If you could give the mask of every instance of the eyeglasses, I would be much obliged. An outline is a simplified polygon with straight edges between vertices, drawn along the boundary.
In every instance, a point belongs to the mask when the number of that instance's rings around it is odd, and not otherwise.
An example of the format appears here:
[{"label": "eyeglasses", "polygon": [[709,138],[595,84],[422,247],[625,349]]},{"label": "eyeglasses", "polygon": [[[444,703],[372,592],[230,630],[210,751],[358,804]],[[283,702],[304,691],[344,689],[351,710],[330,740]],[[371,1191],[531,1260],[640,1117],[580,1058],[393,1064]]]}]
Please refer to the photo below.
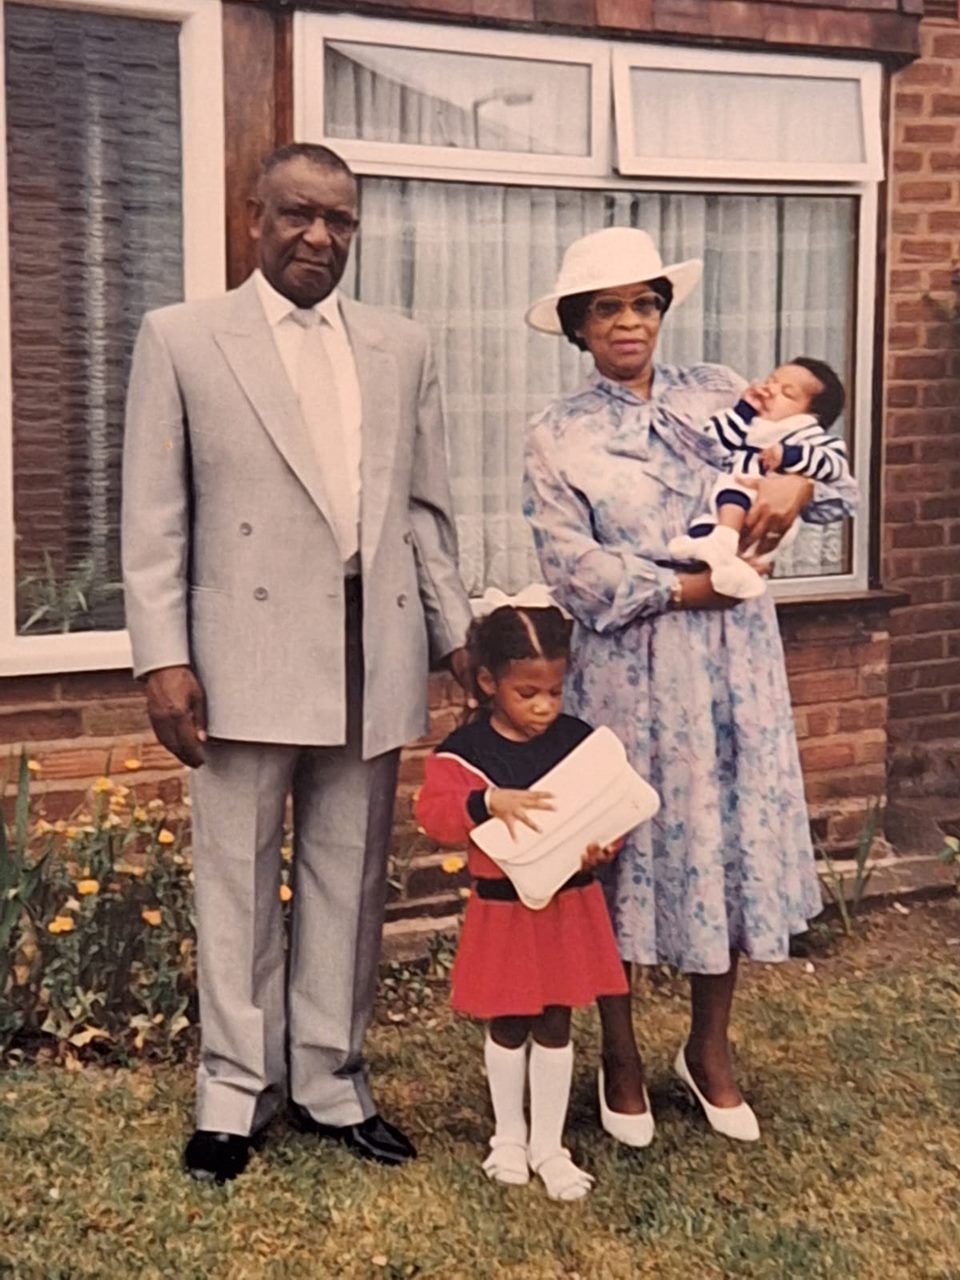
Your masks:
[{"label": "eyeglasses", "polygon": [[636,317],[645,320],[650,320],[663,314],[666,306],[665,300],[658,294],[649,293],[638,295],[632,299],[624,299],[611,295],[602,295],[593,299],[587,309],[587,313],[595,320],[602,323],[610,323],[618,319],[625,309],[630,309]]},{"label": "eyeglasses", "polygon": [[359,219],[352,215],[342,211],[309,206],[284,208],[281,212],[283,217],[288,224],[303,228],[313,224],[316,218],[322,219],[330,236],[337,239],[348,238],[355,233],[359,226]]}]

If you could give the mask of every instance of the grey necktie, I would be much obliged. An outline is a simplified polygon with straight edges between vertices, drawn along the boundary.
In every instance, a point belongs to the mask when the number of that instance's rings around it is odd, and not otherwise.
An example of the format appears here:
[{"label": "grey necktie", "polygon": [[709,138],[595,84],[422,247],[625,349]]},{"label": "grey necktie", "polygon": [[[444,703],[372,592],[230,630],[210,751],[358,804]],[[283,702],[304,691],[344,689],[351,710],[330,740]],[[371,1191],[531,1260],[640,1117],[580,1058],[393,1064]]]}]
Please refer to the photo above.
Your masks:
[{"label": "grey necktie", "polygon": [[295,309],[291,314],[304,331],[297,368],[296,388],[304,420],[318,460],[336,538],[345,563],[357,554],[359,506],[356,475],[351,475],[349,461],[351,453],[345,440],[338,393],[332,365],[321,331],[323,319],[314,309]]}]

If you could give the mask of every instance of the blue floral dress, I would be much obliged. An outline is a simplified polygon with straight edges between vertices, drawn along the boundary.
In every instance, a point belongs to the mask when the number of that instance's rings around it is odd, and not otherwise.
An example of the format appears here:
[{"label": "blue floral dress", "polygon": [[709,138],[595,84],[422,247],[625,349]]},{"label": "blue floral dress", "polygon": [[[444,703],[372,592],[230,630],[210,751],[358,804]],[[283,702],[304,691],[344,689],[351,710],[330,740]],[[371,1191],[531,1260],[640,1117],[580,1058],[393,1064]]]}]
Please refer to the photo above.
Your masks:
[{"label": "blue floral dress", "polygon": [[[670,584],[675,573],[666,546],[703,510],[723,459],[697,427],[713,413],[736,402],[745,381],[726,367],[706,364],[688,367],[657,366],[649,401],[597,374],[583,389],[553,403],[531,425],[527,441],[524,507],[534,533],[545,581],[577,622],[566,703],[570,713],[618,732],[636,769],[660,792],[663,804],[657,817],[634,832],[613,867],[612,906],[621,956],[638,964],[669,963],[686,972],[723,973],[733,948],[764,962],[785,959],[790,937],[822,909],[774,600],[769,593],[725,611],[668,611]],[[850,479],[833,486],[818,483],[804,519],[823,524],[853,512],[857,485]]]}]

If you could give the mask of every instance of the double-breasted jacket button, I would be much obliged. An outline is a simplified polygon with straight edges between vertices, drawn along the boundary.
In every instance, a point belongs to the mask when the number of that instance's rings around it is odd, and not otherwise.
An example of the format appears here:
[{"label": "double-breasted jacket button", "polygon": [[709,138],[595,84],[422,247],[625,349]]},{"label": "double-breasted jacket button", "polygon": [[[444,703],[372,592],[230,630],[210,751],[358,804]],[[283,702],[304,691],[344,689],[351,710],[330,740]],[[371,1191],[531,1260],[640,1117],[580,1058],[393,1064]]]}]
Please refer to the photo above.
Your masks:
[{"label": "double-breasted jacket button", "polygon": [[247,522],[242,522],[239,526],[239,531],[242,536],[249,536],[252,532],[252,525]]},{"label": "double-breasted jacket button", "polygon": [[413,541],[413,535],[411,531],[406,531],[403,536],[403,541],[408,545],[412,545]]},{"label": "double-breasted jacket button", "polygon": [[407,602],[407,595],[404,593],[400,593],[396,599],[397,606],[400,608],[404,608]]},{"label": "double-breasted jacket button", "polygon": [[264,601],[268,599],[269,592],[264,586],[259,586],[253,591],[254,598],[258,601]]}]

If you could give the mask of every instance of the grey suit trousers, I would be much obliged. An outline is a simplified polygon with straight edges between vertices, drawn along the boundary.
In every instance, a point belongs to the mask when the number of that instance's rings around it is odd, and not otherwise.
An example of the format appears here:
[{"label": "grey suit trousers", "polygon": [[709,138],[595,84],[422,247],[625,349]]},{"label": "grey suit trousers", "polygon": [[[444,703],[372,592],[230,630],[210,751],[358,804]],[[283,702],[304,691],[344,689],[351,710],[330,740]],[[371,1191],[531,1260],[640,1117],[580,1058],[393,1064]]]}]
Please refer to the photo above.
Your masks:
[{"label": "grey suit trousers", "polygon": [[[353,1124],[374,1113],[361,1047],[374,1002],[386,888],[386,871],[399,752],[392,751],[365,761],[361,755],[363,665],[359,592],[348,592],[347,627],[348,733],[345,747],[319,747],[212,740],[207,744],[206,763],[191,776],[201,1032],[196,1127],[246,1135],[265,1124],[288,1092],[319,1121],[335,1125]],[[288,796],[292,796],[294,833],[292,928],[286,957],[279,894],[284,813]]]}]

